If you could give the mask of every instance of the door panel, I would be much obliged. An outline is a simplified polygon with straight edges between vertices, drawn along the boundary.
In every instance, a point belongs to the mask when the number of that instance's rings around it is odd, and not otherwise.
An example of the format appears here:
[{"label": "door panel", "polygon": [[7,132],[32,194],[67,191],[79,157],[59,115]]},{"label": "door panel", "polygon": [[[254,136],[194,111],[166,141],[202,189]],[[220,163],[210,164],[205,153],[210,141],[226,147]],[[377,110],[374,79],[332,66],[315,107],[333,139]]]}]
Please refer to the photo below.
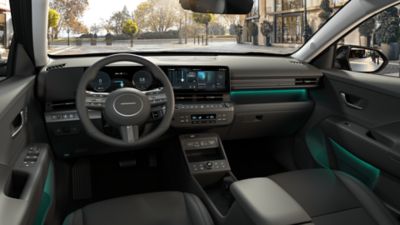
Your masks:
[{"label": "door panel", "polygon": [[[357,122],[368,127],[376,127],[400,121],[400,78],[392,77],[387,77],[379,75],[374,75],[361,73],[357,73],[345,71],[333,71],[331,72],[325,72],[329,85],[333,87],[334,93],[341,106],[341,113],[346,116],[351,117]],[[363,100],[366,103],[362,110],[350,107],[344,102],[341,93],[345,93],[349,95],[356,96]]]},{"label": "door panel", "polygon": [[328,118],[321,123],[324,133],[331,139],[338,143],[343,147],[361,159],[374,165],[378,168],[380,168],[387,172],[400,177],[400,152],[388,146],[383,145],[370,135],[370,130],[360,125],[341,118]]},{"label": "door panel", "polygon": [[[0,123],[2,127],[0,134],[0,142],[2,143],[2,147],[0,151],[0,164],[8,165],[15,161],[23,147],[27,145],[27,128],[26,123],[29,121],[23,121],[25,122],[21,130],[13,137],[11,137],[13,132],[15,132],[20,124],[13,124],[22,111],[24,118],[27,114],[27,106],[33,94],[33,90],[34,78],[30,77],[31,78],[12,78],[1,83],[0,84]],[[25,118],[21,120],[27,119]]]},{"label": "door panel", "polygon": [[377,75],[335,70],[324,70],[324,89],[314,91],[312,95],[316,105],[316,109],[306,129],[306,140],[308,148],[316,161],[322,166],[342,170],[358,178],[376,192],[388,204],[393,208],[400,209],[400,199],[393,199],[388,196],[400,196],[400,78],[388,77]]},{"label": "door panel", "polygon": [[[36,137],[31,132],[31,127],[33,123],[33,119],[32,115],[38,115],[32,107],[34,100],[34,86],[35,78],[33,76],[21,78],[17,77],[10,78],[0,83],[0,174],[0,216],[0,224],[20,225],[27,224],[43,224],[48,209],[52,202],[44,203],[43,197],[48,197],[52,200],[51,191],[46,191],[46,189],[52,189],[51,181],[52,167],[49,148],[47,144],[38,144]],[[40,127],[35,127],[35,132],[39,133],[44,132]],[[44,207],[44,213],[37,209]]]}]

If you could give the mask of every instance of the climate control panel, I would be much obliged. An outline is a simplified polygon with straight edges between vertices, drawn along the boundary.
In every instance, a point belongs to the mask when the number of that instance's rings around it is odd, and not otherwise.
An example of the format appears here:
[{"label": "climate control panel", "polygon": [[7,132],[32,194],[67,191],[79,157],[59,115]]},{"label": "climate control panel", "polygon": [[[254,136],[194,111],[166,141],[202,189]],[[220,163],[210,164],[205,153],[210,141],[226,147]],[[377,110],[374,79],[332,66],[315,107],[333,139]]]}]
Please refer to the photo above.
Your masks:
[{"label": "climate control panel", "polygon": [[223,102],[221,103],[177,103],[176,105],[172,126],[177,127],[190,127],[213,126],[217,126],[228,125],[232,123],[234,116],[234,105],[229,102]]}]

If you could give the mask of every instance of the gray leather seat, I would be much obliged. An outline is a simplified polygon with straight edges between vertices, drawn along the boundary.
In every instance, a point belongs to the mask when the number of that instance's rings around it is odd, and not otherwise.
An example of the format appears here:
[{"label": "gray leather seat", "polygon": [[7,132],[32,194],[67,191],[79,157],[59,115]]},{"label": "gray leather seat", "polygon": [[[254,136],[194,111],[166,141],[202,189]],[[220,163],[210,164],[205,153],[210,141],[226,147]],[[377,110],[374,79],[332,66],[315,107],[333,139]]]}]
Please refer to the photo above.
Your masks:
[{"label": "gray leather seat", "polygon": [[[293,224],[336,225],[342,224],[357,225],[395,225],[399,224],[398,222],[382,203],[366,186],[354,178],[342,172],[322,169],[308,170],[296,171],[274,175],[267,178],[257,178],[240,181],[231,185],[231,190],[234,195],[238,205],[238,209],[243,211],[249,221],[245,224],[282,224],[286,225]],[[243,224],[242,221],[236,224]]]},{"label": "gray leather seat", "polygon": [[177,192],[160,192],[158,193],[153,193],[129,196],[103,201],[89,205],[70,214],[64,221],[63,225],[152,225],[213,225],[212,220],[205,207],[198,197],[192,194]]},{"label": "gray leather seat", "polygon": [[354,178],[342,172],[322,169],[308,170],[292,172],[268,177],[273,180],[298,202],[308,214],[315,225],[328,225],[341,224],[364,225],[394,225],[399,223],[384,206],[380,200],[363,184]]}]

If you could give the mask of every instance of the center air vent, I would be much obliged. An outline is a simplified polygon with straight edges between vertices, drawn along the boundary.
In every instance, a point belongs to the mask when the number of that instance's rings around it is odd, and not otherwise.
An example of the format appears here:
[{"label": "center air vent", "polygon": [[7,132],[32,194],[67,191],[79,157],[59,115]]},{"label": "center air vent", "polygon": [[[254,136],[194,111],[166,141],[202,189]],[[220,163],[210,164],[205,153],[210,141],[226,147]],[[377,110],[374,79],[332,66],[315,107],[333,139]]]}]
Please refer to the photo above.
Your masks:
[{"label": "center air vent", "polygon": [[175,94],[175,99],[178,101],[221,101],[223,100],[223,96],[222,94],[218,94],[212,95],[208,94],[204,95],[200,94],[193,95],[187,94]]}]

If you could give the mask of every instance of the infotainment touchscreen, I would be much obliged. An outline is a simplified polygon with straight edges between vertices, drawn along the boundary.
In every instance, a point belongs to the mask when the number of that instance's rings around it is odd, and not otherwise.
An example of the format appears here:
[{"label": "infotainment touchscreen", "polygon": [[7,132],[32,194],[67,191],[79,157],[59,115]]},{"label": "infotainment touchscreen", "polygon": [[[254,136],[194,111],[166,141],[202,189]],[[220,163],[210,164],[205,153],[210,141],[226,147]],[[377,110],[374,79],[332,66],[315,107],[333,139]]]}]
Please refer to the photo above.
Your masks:
[{"label": "infotainment touchscreen", "polygon": [[188,91],[211,92],[222,92],[229,91],[229,75],[228,68],[214,67],[199,68],[181,67],[176,67],[172,68],[167,68],[166,71],[169,78],[173,86],[174,90],[181,91]]}]

